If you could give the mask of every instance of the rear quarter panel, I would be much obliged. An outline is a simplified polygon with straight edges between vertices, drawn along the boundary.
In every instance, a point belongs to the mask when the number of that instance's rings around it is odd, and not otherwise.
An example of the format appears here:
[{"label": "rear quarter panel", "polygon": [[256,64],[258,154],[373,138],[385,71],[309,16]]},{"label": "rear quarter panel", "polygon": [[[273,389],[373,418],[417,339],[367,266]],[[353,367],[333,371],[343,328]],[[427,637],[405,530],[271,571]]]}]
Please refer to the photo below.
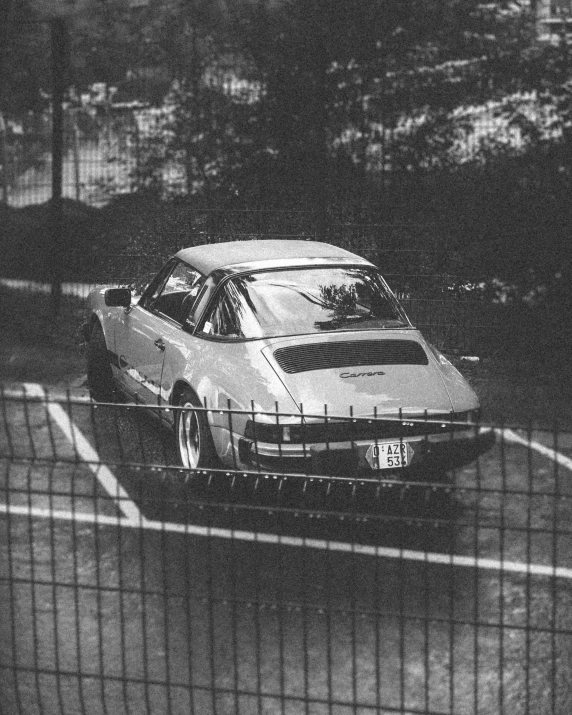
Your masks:
[{"label": "rear quarter panel", "polygon": [[[261,351],[264,346],[264,341],[242,342],[225,342],[194,337],[181,330],[176,341],[171,341],[167,347],[162,378],[162,393],[172,404],[174,387],[179,382],[189,384],[203,404],[212,410],[208,417],[219,456],[229,449],[229,431],[242,434],[247,420],[252,418],[253,412],[275,413],[277,408],[282,412],[299,414],[297,407]],[[275,421],[272,417],[262,417],[256,419]]]},{"label": "rear quarter panel", "polygon": [[441,373],[442,380],[449,395],[454,411],[460,412],[477,409],[480,405],[478,397],[468,382],[456,368],[451,363],[448,359],[433,346],[426,342],[428,353],[432,356],[438,367]]}]

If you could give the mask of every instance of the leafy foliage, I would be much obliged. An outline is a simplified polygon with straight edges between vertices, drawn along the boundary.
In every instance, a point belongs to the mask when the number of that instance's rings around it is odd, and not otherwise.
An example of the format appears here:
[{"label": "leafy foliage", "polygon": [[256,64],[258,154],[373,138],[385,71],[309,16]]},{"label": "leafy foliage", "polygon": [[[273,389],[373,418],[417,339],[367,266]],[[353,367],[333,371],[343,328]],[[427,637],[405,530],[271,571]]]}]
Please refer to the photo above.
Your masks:
[{"label": "leafy foliage", "polygon": [[[162,115],[157,130],[139,138],[139,164],[134,179],[146,208],[130,218],[141,243],[162,250],[173,245],[169,213],[177,214],[182,196],[200,207],[306,209],[315,217],[309,233],[358,245],[343,227],[351,223],[392,224],[391,232],[368,230],[368,241],[386,252],[378,256],[404,274],[433,275],[459,293],[467,283],[500,300],[518,299],[545,305],[568,301],[572,255],[568,234],[572,180],[572,65],[567,42],[541,47],[535,41],[534,18],[528,0],[498,0],[484,4],[476,0],[257,0],[189,0],[185,2],[152,2],[135,12],[118,0],[92,4],[69,20],[72,42],[70,79],[80,91],[96,81],[117,87],[116,101],[135,100]],[[7,52],[2,53],[5,81],[1,110],[14,114],[45,105],[49,92],[48,68],[37,49],[40,30],[15,21],[28,11],[24,0],[15,0]],[[395,246],[412,251],[409,266],[386,250]],[[426,226],[401,237],[401,224]],[[172,231],[184,236],[184,221]],[[174,203],[165,207],[159,199],[167,197]],[[154,225],[160,221],[166,222],[158,234]]]}]

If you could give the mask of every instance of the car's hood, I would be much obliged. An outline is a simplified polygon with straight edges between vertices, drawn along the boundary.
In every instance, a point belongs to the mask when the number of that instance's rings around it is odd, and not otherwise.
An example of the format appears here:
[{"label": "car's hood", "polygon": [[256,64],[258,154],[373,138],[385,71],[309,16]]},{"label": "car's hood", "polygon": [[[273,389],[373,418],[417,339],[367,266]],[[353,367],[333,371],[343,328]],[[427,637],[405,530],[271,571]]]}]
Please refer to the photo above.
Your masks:
[{"label": "car's hood", "polygon": [[[390,414],[419,415],[426,411],[430,414],[451,412],[453,406],[434,355],[418,332],[411,330],[386,330],[278,338],[269,340],[262,352],[298,406],[306,414],[323,414],[326,403],[329,415],[349,415],[351,407],[355,416]],[[420,345],[427,357],[427,364],[363,364],[355,366],[327,367],[289,372],[281,366],[275,355],[276,351],[283,347],[362,341],[413,341]]]}]

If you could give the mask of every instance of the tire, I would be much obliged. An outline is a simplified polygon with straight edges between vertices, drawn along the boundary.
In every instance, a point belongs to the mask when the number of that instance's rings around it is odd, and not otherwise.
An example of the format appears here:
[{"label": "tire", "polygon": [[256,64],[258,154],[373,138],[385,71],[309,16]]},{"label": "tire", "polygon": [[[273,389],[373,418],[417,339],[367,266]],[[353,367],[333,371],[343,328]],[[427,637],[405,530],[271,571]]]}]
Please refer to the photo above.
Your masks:
[{"label": "tire", "polygon": [[90,338],[87,349],[87,380],[89,392],[92,399],[98,402],[114,402],[116,399],[116,393],[111,366],[109,361],[105,339],[100,323],[96,322],[91,331]]},{"label": "tire", "polygon": [[204,411],[193,409],[202,405],[190,389],[185,389],[177,400],[176,405],[186,410],[177,410],[175,425],[175,434],[177,445],[177,454],[180,465],[188,469],[212,468],[220,465],[206,416]]}]

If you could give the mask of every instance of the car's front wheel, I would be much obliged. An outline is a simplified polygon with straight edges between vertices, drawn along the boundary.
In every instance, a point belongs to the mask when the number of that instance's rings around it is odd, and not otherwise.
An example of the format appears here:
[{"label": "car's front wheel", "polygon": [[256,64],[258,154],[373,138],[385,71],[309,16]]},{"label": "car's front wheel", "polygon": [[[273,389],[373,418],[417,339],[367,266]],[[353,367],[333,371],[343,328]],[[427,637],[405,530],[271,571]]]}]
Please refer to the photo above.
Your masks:
[{"label": "car's front wheel", "polygon": [[209,468],[218,466],[218,460],[205,412],[196,408],[201,406],[199,401],[190,390],[185,390],[179,397],[176,405],[183,409],[177,410],[176,421],[176,434],[179,460],[183,467],[191,469]]},{"label": "car's front wheel", "polygon": [[87,348],[87,380],[89,392],[93,400],[100,402],[114,402],[116,398],[116,389],[114,384],[111,366],[109,360],[105,338],[103,331],[99,322],[95,322],[90,334],[90,338]]}]

